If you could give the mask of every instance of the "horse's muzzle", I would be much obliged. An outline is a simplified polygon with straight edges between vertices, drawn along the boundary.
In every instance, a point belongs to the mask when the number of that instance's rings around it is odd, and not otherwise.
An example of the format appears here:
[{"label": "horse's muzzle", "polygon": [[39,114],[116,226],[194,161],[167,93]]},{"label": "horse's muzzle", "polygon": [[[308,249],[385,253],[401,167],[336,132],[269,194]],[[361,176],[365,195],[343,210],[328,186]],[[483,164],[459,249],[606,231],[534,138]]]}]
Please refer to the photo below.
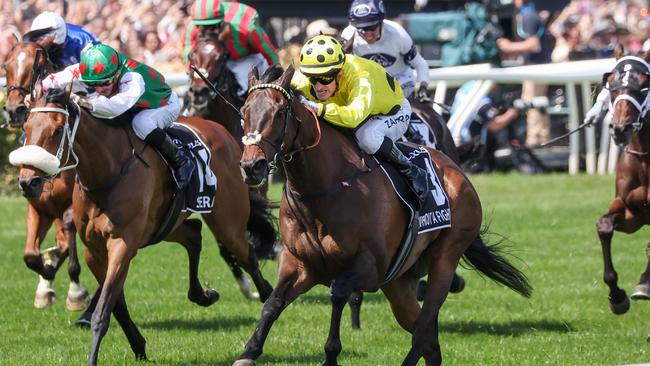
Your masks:
[{"label": "horse's muzzle", "polygon": [[624,145],[628,143],[631,137],[632,133],[632,126],[629,124],[616,124],[611,126],[611,135],[614,141],[618,145]]},{"label": "horse's muzzle", "polygon": [[27,107],[23,104],[13,107],[9,107],[9,108],[5,106],[4,110],[6,111],[6,116],[10,126],[13,127],[18,128],[22,127],[25,122],[27,117],[28,111]]},{"label": "horse's muzzle", "polygon": [[268,161],[265,159],[257,159],[253,160],[241,160],[240,165],[242,175],[246,184],[252,187],[257,187],[265,183],[267,177],[268,171]]},{"label": "horse's muzzle", "polygon": [[42,177],[36,176],[29,177],[19,177],[18,180],[20,190],[22,195],[27,198],[34,198],[40,196],[43,190],[44,180]]}]

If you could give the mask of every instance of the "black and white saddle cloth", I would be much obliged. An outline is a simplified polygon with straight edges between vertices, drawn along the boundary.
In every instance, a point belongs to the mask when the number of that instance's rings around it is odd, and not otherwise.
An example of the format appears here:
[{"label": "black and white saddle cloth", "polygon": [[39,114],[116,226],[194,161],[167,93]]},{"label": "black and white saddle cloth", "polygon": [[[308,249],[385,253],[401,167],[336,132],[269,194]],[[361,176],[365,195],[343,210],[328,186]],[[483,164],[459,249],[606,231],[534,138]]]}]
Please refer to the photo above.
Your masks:
[{"label": "black and white saddle cloth", "polygon": [[[419,211],[419,225],[418,234],[441,229],[451,227],[451,222],[449,201],[448,197],[441,184],[431,158],[426,149],[414,144],[408,143],[397,142],[396,145],[404,154],[409,160],[421,168],[427,171],[429,180],[429,186],[431,189],[423,206]],[[404,176],[397,171],[393,166],[389,164],[381,163],[382,170],[385,172],[403,203],[408,207],[412,218],[418,213],[418,205],[417,198],[410,187]]]},{"label": "black and white saddle cloth", "polygon": [[196,213],[208,213],[212,211],[217,183],[217,179],[210,167],[211,152],[195,131],[188,126],[177,122],[175,122],[167,131],[177,146],[185,146],[190,152],[195,161],[197,169],[193,175],[190,182],[185,191],[185,207],[181,210],[184,212],[188,211]]},{"label": "black and white saddle cloth", "polygon": [[389,179],[400,199],[404,204],[410,216],[409,224],[396,255],[392,260],[384,279],[384,283],[391,281],[399,274],[411,251],[417,235],[432,231],[451,227],[451,219],[449,199],[441,184],[429,154],[423,147],[409,143],[397,142],[396,145],[412,163],[426,170],[428,174],[430,191],[423,205],[418,212],[418,199],[404,176],[397,171],[392,165],[378,161],[382,169]]}]

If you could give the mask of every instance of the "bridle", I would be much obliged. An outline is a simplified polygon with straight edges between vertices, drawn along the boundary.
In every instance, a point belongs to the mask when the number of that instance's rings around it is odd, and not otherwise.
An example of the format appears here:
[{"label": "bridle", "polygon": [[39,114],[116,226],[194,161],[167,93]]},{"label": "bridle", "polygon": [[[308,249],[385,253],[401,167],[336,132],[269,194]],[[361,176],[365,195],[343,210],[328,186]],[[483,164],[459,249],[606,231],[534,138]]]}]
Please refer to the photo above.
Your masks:
[{"label": "bridle", "polygon": [[[210,70],[203,68],[199,68],[190,61],[190,68],[194,70],[208,85],[210,92],[210,99],[215,100],[219,95],[227,104],[231,103],[222,95],[228,92],[228,85],[226,82],[226,62],[228,58],[228,52],[224,45],[224,51],[214,60],[210,62],[211,70],[217,69],[221,70],[214,78],[210,78]],[[221,41],[210,38],[204,38],[199,40],[199,42],[206,42],[217,43]],[[196,108],[204,108],[206,105],[192,105]],[[214,86],[216,88],[211,88],[210,86]],[[234,108],[238,111],[235,107],[231,105]]]},{"label": "bridle", "polygon": [[40,54],[43,53],[45,54],[46,60],[48,60],[48,56],[47,51],[44,47],[36,43],[37,47],[36,52],[31,72],[32,74],[32,81],[29,88],[16,83],[7,86],[7,94],[15,90],[17,90],[23,98],[24,97],[31,93],[36,82],[36,81],[43,73],[40,69],[41,66],[40,61]]},{"label": "bridle", "polygon": [[[78,105],[74,104],[77,111],[72,129],[68,122],[70,113],[67,111],[67,105],[65,109],[56,107],[36,107],[31,109],[29,113],[50,113],[50,112],[63,114],[65,116],[65,120],[62,137],[57,150],[56,157],[60,163],[63,157],[63,153],[67,142],[68,148],[64,164],[59,167],[59,173],[54,174],[53,176],[57,175],[62,171],[73,169],[77,167],[79,160],[73,148],[74,141],[80,120],[80,110]],[[70,160],[74,160],[72,164]]]},{"label": "bridle", "polygon": [[[637,133],[643,128],[645,120],[650,104],[650,93],[648,93],[648,86],[639,85],[636,76],[644,74],[648,77],[646,84],[650,78],[650,65],[642,58],[635,56],[626,56],[619,59],[614,69],[619,75],[623,75],[623,77],[605,85],[612,92],[622,89],[626,89],[640,94],[642,98],[636,98],[626,93],[620,93],[612,102],[611,97],[609,107],[612,112],[620,101],[625,100],[634,106],[639,112],[636,120],[625,124],[624,129],[632,128],[633,133]],[[606,73],[603,80],[607,80],[612,73]]]},{"label": "bridle", "polygon": [[[284,113],[284,120],[283,131],[276,141],[264,137],[258,130],[245,134],[242,138],[242,142],[244,146],[249,146],[256,145],[263,153],[266,160],[270,162],[267,168],[267,173],[274,172],[277,168],[277,160],[280,159],[285,163],[289,163],[295,155],[315,147],[319,145],[321,138],[321,129],[319,120],[313,111],[308,109],[314,118],[316,125],[317,134],[314,143],[293,149],[287,152],[282,151],[295,145],[295,141],[299,134],[300,127],[304,122],[293,114],[293,110],[291,107],[293,100],[293,96],[292,92],[277,84],[269,83],[260,83],[249,88],[249,96],[252,91],[263,89],[273,89],[279,91],[284,97],[287,103],[280,109],[278,113]],[[290,145],[287,145],[285,141],[289,125],[289,121],[291,117],[295,118],[298,122],[298,129]],[[272,147],[275,151],[273,159],[269,159],[264,149],[259,142],[264,142]]]}]

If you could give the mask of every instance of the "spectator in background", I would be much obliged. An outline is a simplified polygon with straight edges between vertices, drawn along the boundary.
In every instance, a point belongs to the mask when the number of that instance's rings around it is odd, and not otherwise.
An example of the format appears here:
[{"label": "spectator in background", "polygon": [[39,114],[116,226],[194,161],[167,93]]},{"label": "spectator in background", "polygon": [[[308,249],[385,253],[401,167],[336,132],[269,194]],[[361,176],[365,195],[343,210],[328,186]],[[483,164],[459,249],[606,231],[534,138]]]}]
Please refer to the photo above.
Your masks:
[{"label": "spectator in background", "polygon": [[[547,63],[551,62],[551,48],[550,35],[547,31],[545,21],[537,10],[532,0],[515,0],[515,30],[516,40],[513,41],[503,38],[497,40],[497,46],[505,58],[512,57],[519,57],[524,65]],[[550,139],[550,119],[547,113],[534,108],[527,111],[527,129],[526,144],[530,147],[538,146]],[[548,89],[547,85],[536,84],[531,81],[523,81],[522,86],[522,100],[529,102],[536,96],[546,96]]]},{"label": "spectator in background", "polygon": [[305,31],[306,35],[305,36],[305,40],[310,39],[320,34],[325,35],[331,36],[337,38],[339,31],[335,28],[331,27],[327,20],[323,19],[318,19],[308,24]]}]

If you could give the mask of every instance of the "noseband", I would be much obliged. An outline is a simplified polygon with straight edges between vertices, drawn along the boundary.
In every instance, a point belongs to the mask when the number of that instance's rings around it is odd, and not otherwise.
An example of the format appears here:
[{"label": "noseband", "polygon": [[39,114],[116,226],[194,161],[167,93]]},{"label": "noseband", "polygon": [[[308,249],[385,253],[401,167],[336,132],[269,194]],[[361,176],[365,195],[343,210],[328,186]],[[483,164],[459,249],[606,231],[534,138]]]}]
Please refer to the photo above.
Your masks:
[{"label": "noseband", "polygon": [[[303,123],[298,117],[293,114],[291,104],[293,100],[293,94],[288,90],[277,84],[269,83],[260,83],[249,88],[249,96],[252,91],[262,89],[273,89],[279,91],[285,98],[287,102],[280,111],[283,111],[285,116],[282,135],[278,139],[278,141],[273,141],[263,136],[259,130],[245,134],[242,138],[242,142],[244,146],[256,145],[263,152],[266,159],[269,163],[268,172],[274,171],[277,167],[276,162],[279,158],[286,163],[291,161],[294,155],[315,147],[320,144],[321,134],[320,122],[314,112],[308,109],[314,118],[316,124],[317,134],[315,142],[313,144],[300,147],[285,153],[281,152],[286,149],[285,138],[288,130],[289,120],[293,116],[298,122],[298,130]],[[265,151],[260,145],[261,140],[265,142],[274,148],[276,152],[272,160],[269,160]],[[297,131],[294,140],[298,137],[300,131]],[[292,143],[290,147],[295,144]]]},{"label": "noseband", "polygon": [[[79,164],[79,160],[73,149],[73,145],[80,119],[80,113],[76,114],[74,125],[71,130],[68,122],[69,114],[66,105],[66,109],[54,107],[38,107],[30,109],[30,113],[37,113],[41,112],[44,113],[51,112],[65,114],[65,120],[63,134],[57,150],[56,157],[60,162],[63,154],[67,139],[68,148],[68,152],[66,156],[65,163],[59,167],[59,172],[75,168]],[[74,161],[71,165],[67,165],[71,160],[71,156]]]},{"label": "noseband", "polygon": [[650,80],[650,66],[646,61],[639,57],[633,56],[626,56],[619,59],[614,69],[618,75],[622,75],[622,78],[616,80],[606,87],[613,91],[621,89],[626,89],[640,94],[643,100],[634,97],[626,93],[619,94],[612,102],[610,97],[610,110],[614,111],[615,107],[620,101],[625,100],[632,104],[639,112],[636,120],[626,125],[623,129],[627,129],[630,125],[634,133],[639,132],[643,127],[650,103],[650,95],[648,92],[648,86],[639,85],[636,77],[640,75],[646,75]]}]

